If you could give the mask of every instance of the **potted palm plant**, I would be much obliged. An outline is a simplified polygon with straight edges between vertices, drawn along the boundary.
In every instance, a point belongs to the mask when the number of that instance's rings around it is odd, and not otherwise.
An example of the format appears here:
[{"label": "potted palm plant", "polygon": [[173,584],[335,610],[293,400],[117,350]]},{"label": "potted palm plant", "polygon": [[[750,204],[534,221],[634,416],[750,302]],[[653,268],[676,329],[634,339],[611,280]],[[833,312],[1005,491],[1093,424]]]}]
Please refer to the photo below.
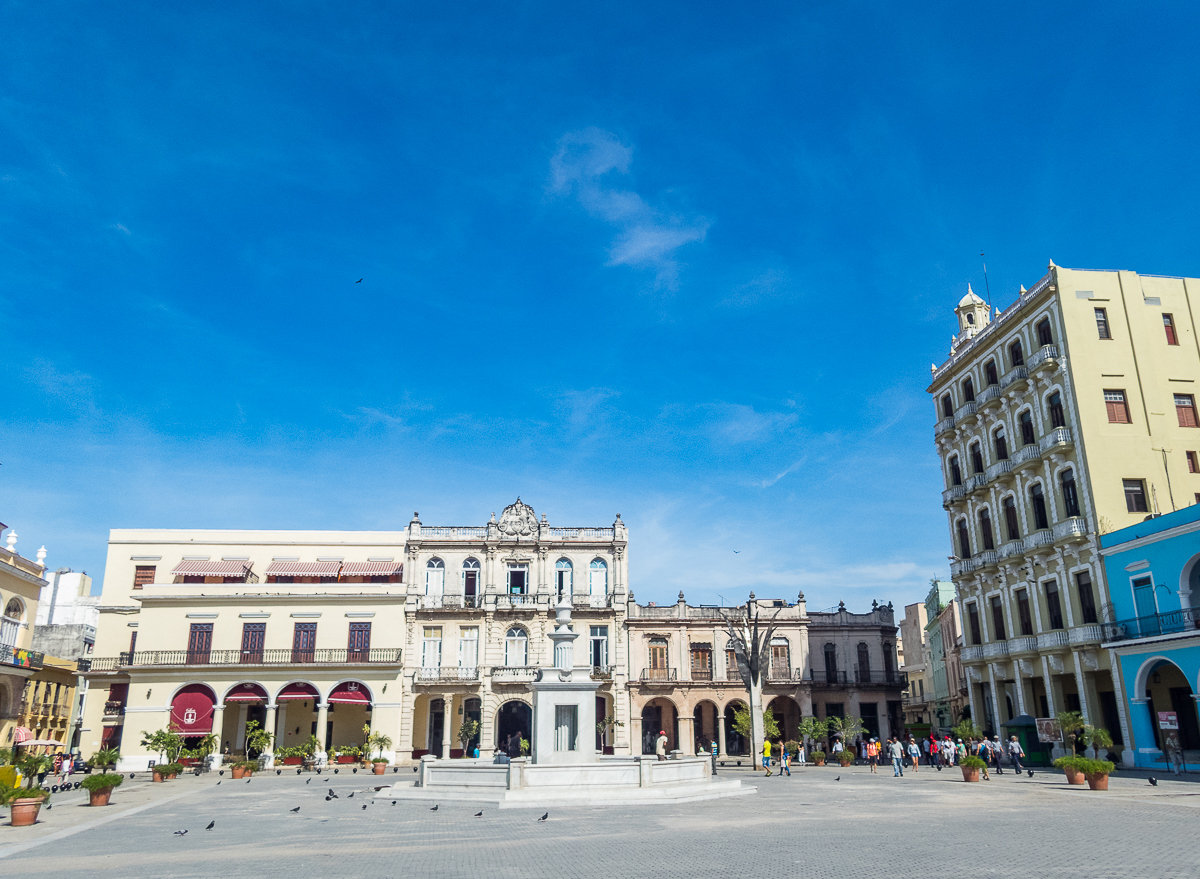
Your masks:
[{"label": "potted palm plant", "polygon": [[97,751],[91,758],[89,762],[91,767],[98,768],[103,772],[115,766],[119,757],[119,751],[115,748],[110,748]]},{"label": "potted palm plant", "polygon": [[393,744],[392,739],[385,734],[377,731],[369,735],[367,742],[368,748],[376,748],[379,752],[377,756],[370,761],[374,774],[379,775],[383,775],[389,762],[383,755],[383,751],[390,748]]},{"label": "potted palm plant", "polygon": [[233,779],[240,779],[252,776],[254,772],[258,767],[258,760],[253,760],[243,759],[233,763],[231,772]]},{"label": "potted palm plant", "polygon": [[978,782],[980,779],[980,771],[986,767],[986,762],[980,757],[973,755],[968,755],[960,760],[959,765],[965,782]]},{"label": "potted palm plant", "polygon": [[1083,771],[1083,759],[1076,753],[1076,742],[1080,734],[1086,728],[1082,713],[1077,711],[1065,711],[1057,713],[1056,717],[1059,727],[1067,741],[1069,751],[1066,755],[1055,760],[1053,764],[1064,771],[1068,784],[1075,785],[1081,785],[1085,783],[1085,775]]},{"label": "potted palm plant", "polygon": [[89,806],[108,806],[112,790],[123,782],[124,775],[116,773],[102,773],[97,775],[90,775],[82,780],[81,786],[89,792]]},{"label": "potted palm plant", "polygon": [[15,827],[30,826],[36,823],[42,805],[50,796],[50,791],[34,784],[39,774],[48,771],[51,765],[50,758],[34,754],[18,756],[14,761],[26,781],[25,788],[19,785],[0,791],[0,801],[10,806],[11,825]]},{"label": "potted palm plant", "polygon": [[258,760],[255,764],[255,769],[264,766],[275,738],[273,734],[264,729],[257,721],[249,721],[246,726],[246,748],[248,757],[251,750],[258,754]]},{"label": "potted palm plant", "polygon": [[1115,767],[1113,762],[1106,760],[1083,758],[1083,762],[1079,768],[1083,773],[1091,790],[1096,791],[1108,791],[1108,777]]}]

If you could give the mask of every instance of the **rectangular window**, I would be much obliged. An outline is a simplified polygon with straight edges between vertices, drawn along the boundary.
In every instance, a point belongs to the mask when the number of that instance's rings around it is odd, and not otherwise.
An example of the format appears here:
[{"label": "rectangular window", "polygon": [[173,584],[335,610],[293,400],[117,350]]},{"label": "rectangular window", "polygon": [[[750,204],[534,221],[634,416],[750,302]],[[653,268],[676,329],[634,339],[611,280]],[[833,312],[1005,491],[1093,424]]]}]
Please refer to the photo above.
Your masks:
[{"label": "rectangular window", "polygon": [[1073,471],[1069,469],[1064,471],[1061,476],[1061,482],[1064,501],[1065,512],[1068,517],[1078,517],[1080,514],[1076,484],[1073,475]]},{"label": "rectangular window", "polygon": [[666,641],[661,639],[656,639],[649,644],[649,662],[648,677],[652,680],[667,680],[669,676],[668,661],[668,649]]},{"label": "rectangular window", "polygon": [[144,585],[153,584],[156,572],[156,566],[139,565],[135,567],[135,574],[133,586],[134,589],[141,589]]},{"label": "rectangular window", "polygon": [[590,650],[591,664],[594,669],[608,669],[608,626],[590,626]]},{"label": "rectangular window", "polygon": [[244,623],[241,651],[241,662],[246,663],[261,663],[263,659],[263,653],[265,641],[265,623]]},{"label": "rectangular window", "polygon": [[977,475],[984,472],[985,468],[981,450],[981,445],[978,443],[973,443],[970,449],[973,473]]},{"label": "rectangular window", "polygon": [[1194,395],[1175,394],[1174,398],[1178,421],[1180,427],[1194,428],[1198,426],[1194,399]]},{"label": "rectangular window", "polygon": [[735,681],[741,680],[741,678],[737,663],[736,655],[736,651],[732,649],[726,649],[726,680]]},{"label": "rectangular window", "polygon": [[1030,489],[1030,497],[1033,513],[1035,525],[1035,530],[1041,530],[1048,529],[1049,527],[1044,495],[1040,484],[1033,484]]},{"label": "rectangular window", "polygon": [[1076,574],[1076,582],[1083,622],[1093,624],[1097,622],[1097,617],[1091,580],[1089,571],[1081,571]]},{"label": "rectangular window", "polygon": [[1006,640],[1006,635],[1002,602],[999,596],[993,596],[990,600],[993,619],[993,627],[995,640],[1001,641]]},{"label": "rectangular window", "polygon": [[1021,431],[1022,445],[1027,446],[1035,443],[1036,439],[1032,422],[1031,414],[1029,410],[1025,410],[1019,414],[1018,419]]},{"label": "rectangular window", "polygon": [[208,664],[211,651],[213,628],[213,623],[192,623],[190,627],[187,657],[187,664]]},{"label": "rectangular window", "polygon": [[1047,597],[1047,602],[1050,625],[1052,629],[1059,630],[1064,628],[1060,599],[1057,586],[1054,581],[1048,581],[1044,584]]},{"label": "rectangular window", "polygon": [[691,644],[691,679],[697,681],[712,680],[712,652],[711,645],[705,644]]},{"label": "rectangular window", "polygon": [[1057,428],[1065,427],[1065,420],[1061,396],[1058,392],[1053,392],[1048,399],[1049,409],[1052,427]]},{"label": "rectangular window", "polygon": [[354,662],[365,662],[369,660],[371,633],[371,622],[353,622],[349,624],[347,661]]},{"label": "rectangular window", "polygon": [[1020,539],[1020,533],[1014,499],[1010,497],[1004,500],[1003,505],[1004,512],[1008,536],[1009,541]]},{"label": "rectangular window", "polygon": [[1015,592],[1017,602],[1019,622],[1022,636],[1029,636],[1033,635],[1033,630],[1030,605],[1028,593],[1027,589],[1020,589]]},{"label": "rectangular window", "polygon": [[1144,483],[1141,479],[1124,479],[1123,485],[1128,511],[1132,513],[1143,512],[1148,512]]},{"label": "rectangular window", "polygon": [[133,630],[131,634],[130,644],[129,651],[130,656],[132,657],[134,653],[136,648],[137,634],[137,630]]},{"label": "rectangular window", "polygon": [[427,626],[423,628],[422,661],[422,667],[426,669],[436,669],[441,667],[441,660],[442,630],[440,626],[435,627]]},{"label": "rectangular window", "polygon": [[1200,465],[1198,465],[1197,452],[1193,451],[1188,451],[1186,454],[1188,465],[1188,471],[1191,473],[1195,473],[1200,472]]},{"label": "rectangular window", "polygon": [[1178,342],[1172,315],[1164,313],[1162,316],[1163,318],[1164,328],[1168,345],[1174,346],[1178,345]]},{"label": "rectangular window", "polygon": [[1124,390],[1113,390],[1107,389],[1103,391],[1106,404],[1108,420],[1111,423],[1131,423]]},{"label": "rectangular window", "polygon": [[524,595],[527,591],[527,580],[528,568],[523,566],[508,568],[508,591],[510,595]]},{"label": "rectangular window", "polygon": [[1097,326],[1099,339],[1104,340],[1111,339],[1106,312],[1105,308],[1094,308]]},{"label": "rectangular window", "polygon": [[987,509],[982,509],[979,514],[979,522],[984,550],[994,550],[994,540],[992,527],[990,519],[990,515]]},{"label": "rectangular window", "polygon": [[968,618],[972,643],[974,645],[978,645],[982,643],[981,633],[977,605],[973,602],[967,605],[968,611]]},{"label": "rectangular window", "polygon": [[578,705],[555,705],[555,743],[554,747],[556,751],[564,752],[577,750]]},{"label": "rectangular window", "polygon": [[292,662],[312,662],[315,658],[315,648],[317,623],[302,623],[296,622],[294,629]]},{"label": "rectangular window", "polygon": [[478,649],[479,631],[478,627],[461,627],[460,632],[458,664],[460,668],[475,668],[478,664]]},{"label": "rectangular window", "polygon": [[951,480],[951,484],[954,486],[962,485],[962,478],[957,455],[950,458]]}]

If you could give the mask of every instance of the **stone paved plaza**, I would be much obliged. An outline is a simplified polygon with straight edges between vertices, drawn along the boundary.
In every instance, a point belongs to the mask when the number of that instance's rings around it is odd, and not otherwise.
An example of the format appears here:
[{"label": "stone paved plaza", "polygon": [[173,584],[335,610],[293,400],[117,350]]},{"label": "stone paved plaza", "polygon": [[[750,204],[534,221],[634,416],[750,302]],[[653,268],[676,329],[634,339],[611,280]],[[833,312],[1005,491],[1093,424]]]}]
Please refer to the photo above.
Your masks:
[{"label": "stone paved plaza", "polygon": [[[154,877],[430,876],[469,879],[484,877],[838,877],[916,876],[925,877],[1199,877],[1200,783],[1165,778],[1155,789],[1141,777],[1115,777],[1107,794],[1067,787],[1060,773],[1041,772],[1033,779],[1008,773],[987,783],[964,784],[957,770],[893,777],[889,768],[872,777],[865,768],[828,768],[795,770],[792,779],[739,774],[760,789],[758,795],[666,807],[558,808],[543,825],[535,820],[542,812],[520,809],[501,811],[463,803],[445,803],[434,813],[424,803],[369,801],[375,777],[341,775],[304,783],[309,776],[256,776],[250,784],[212,775],[155,786],[137,782],[117,791],[111,808],[87,809],[80,794],[60,795],[44,824],[30,830],[0,826],[0,875]],[[330,786],[340,798],[325,802]]]}]

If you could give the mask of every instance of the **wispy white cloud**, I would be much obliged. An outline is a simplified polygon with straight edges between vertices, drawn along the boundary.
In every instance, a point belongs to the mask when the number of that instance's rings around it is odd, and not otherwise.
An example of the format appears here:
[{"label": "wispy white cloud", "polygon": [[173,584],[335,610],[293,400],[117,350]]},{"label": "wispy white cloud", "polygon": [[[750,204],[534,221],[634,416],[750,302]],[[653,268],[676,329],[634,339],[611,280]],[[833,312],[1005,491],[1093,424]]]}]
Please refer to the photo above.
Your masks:
[{"label": "wispy white cloud", "polygon": [[110,228],[123,233],[126,235],[131,235],[130,231],[124,224],[120,223],[116,223],[111,225],[110,224]]},{"label": "wispy white cloud", "polygon": [[797,422],[799,417],[796,413],[778,412],[759,412],[749,405],[722,403],[711,406],[716,416],[709,426],[712,437],[723,444],[738,444],[758,442],[771,439]]},{"label": "wispy white cloud", "polygon": [[585,210],[615,227],[616,234],[609,247],[607,264],[611,266],[625,265],[654,271],[657,285],[669,289],[677,287],[679,267],[676,252],[686,245],[703,241],[711,224],[707,218],[688,212],[653,206],[637,192],[614,185],[610,175],[628,175],[634,151],[609,131],[592,127],[564,134],[550,162],[550,191],[559,196],[573,196]]}]

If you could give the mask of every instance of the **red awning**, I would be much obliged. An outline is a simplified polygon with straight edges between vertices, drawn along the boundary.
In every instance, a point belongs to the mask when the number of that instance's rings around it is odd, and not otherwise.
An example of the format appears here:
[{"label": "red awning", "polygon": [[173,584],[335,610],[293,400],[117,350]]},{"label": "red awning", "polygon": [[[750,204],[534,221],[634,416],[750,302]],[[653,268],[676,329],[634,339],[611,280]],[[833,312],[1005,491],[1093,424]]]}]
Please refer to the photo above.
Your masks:
[{"label": "red awning", "polygon": [[281,701],[298,700],[319,700],[319,695],[313,686],[302,682],[294,682],[285,686],[276,698],[277,702]]},{"label": "red awning", "polygon": [[264,688],[257,684],[251,683],[244,683],[234,688],[225,695],[224,702],[227,704],[232,702],[237,703],[264,701],[268,701],[268,696]]},{"label": "red awning", "polygon": [[251,562],[242,560],[230,561],[218,561],[184,560],[172,570],[172,575],[179,576],[245,576],[252,566]]},{"label": "red awning", "polygon": [[20,744],[24,742],[34,740],[34,733],[28,728],[19,726],[14,729],[13,738],[14,744]]},{"label": "red awning", "polygon": [[356,681],[348,681],[337,685],[328,698],[328,702],[340,704],[350,704],[369,705],[371,700],[369,691],[366,686]]},{"label": "red awning", "polygon": [[343,563],[341,571],[342,576],[362,576],[366,575],[375,576],[383,575],[390,576],[402,574],[403,566],[402,562],[377,562],[359,562]]},{"label": "red awning", "polygon": [[200,684],[192,684],[185,687],[173,698],[169,725],[177,732],[185,736],[206,735],[212,731],[213,714],[215,702],[215,695],[207,686]]},{"label": "red awning", "polygon": [[333,578],[337,577],[341,566],[341,562],[311,562],[307,563],[291,561],[273,561],[265,571],[268,576],[313,576]]}]

